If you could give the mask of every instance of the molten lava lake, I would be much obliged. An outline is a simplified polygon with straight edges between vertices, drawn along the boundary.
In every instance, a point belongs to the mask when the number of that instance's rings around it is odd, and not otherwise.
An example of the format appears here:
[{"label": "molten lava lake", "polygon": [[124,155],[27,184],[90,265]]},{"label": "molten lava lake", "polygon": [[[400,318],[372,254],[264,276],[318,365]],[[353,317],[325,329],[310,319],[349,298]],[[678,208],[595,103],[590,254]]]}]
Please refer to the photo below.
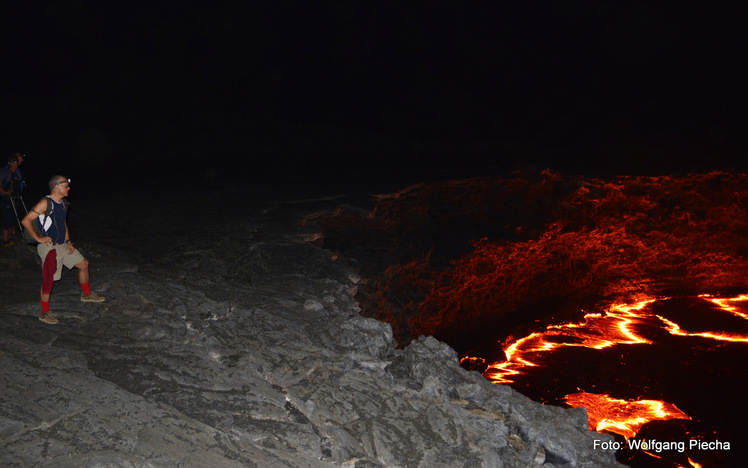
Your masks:
[{"label": "molten lava lake", "polygon": [[745,466],[732,461],[748,457],[742,438],[748,434],[738,416],[747,413],[743,396],[748,388],[748,295],[744,295],[748,286],[748,173],[733,172],[596,178],[563,175],[549,170],[519,170],[506,175],[418,184],[375,197],[371,211],[344,207],[321,219],[325,247],[354,260],[364,278],[357,295],[363,313],[387,322],[402,345],[419,336],[432,335],[456,348],[465,368],[478,371],[495,384],[506,384],[540,403],[587,408],[591,429],[615,435],[620,461],[635,466]]},{"label": "molten lava lake", "polygon": [[[640,466],[725,466],[742,448],[743,423],[735,414],[746,414],[745,394],[748,389],[745,364],[748,360],[748,295],[726,298],[706,296],[647,299],[631,304],[613,304],[600,311],[589,311],[579,323],[549,324],[542,330],[506,340],[501,346],[497,357],[464,356],[463,363],[466,367],[485,366],[484,376],[493,382],[507,384],[524,394],[542,403],[587,407],[591,430],[614,434],[623,448],[619,453],[620,461]],[[647,450],[641,450],[641,441],[651,442]]]}]

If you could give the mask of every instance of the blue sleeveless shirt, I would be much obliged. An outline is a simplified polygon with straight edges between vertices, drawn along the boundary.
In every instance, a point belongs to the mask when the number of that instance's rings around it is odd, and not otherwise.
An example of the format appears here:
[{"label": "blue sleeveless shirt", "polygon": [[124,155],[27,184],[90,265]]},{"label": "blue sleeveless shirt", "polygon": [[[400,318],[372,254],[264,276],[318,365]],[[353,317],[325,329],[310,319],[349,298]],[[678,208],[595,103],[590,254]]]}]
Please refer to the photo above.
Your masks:
[{"label": "blue sleeveless shirt", "polygon": [[52,202],[53,208],[52,214],[48,217],[44,215],[39,216],[43,232],[43,236],[47,236],[51,238],[54,243],[61,244],[65,242],[66,230],[65,224],[67,213],[63,204],[62,203],[58,203],[50,197],[46,197]]}]

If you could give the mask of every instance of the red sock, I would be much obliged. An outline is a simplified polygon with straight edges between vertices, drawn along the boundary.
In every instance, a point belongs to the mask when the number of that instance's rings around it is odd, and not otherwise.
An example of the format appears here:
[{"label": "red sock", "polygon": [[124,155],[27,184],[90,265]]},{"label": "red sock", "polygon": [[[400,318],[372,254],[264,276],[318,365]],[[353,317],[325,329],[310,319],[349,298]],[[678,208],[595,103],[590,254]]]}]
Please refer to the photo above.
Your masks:
[{"label": "red sock", "polygon": [[50,302],[48,301],[41,301],[42,311],[42,315],[50,310]]},{"label": "red sock", "polygon": [[81,283],[80,285],[82,289],[84,295],[86,296],[91,294],[90,286],[88,282],[86,283]]}]

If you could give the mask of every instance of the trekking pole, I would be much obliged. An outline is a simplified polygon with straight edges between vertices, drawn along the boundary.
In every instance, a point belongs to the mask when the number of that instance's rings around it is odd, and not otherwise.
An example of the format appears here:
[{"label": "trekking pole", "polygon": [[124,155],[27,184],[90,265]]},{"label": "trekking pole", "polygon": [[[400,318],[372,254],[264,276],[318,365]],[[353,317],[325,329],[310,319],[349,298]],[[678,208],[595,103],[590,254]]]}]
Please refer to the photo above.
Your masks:
[{"label": "trekking pole", "polygon": [[23,227],[19,218],[17,209],[16,208],[16,200],[17,198],[21,198],[22,204],[24,205],[24,209],[25,209],[25,205],[21,197],[10,197],[9,196],[11,204],[16,217],[17,223],[19,227],[20,230],[19,235],[23,236]]},{"label": "trekking pole", "polygon": [[[22,195],[21,195],[17,198],[19,198],[21,202],[21,206],[23,207],[24,211],[24,218],[27,214],[28,216],[28,210],[25,204],[25,202]],[[23,231],[24,229],[21,225],[21,232],[19,233],[23,238]],[[21,223],[21,221],[19,217],[17,217],[18,218],[19,226]]]},{"label": "trekking pole", "polygon": [[28,210],[26,206],[22,196],[18,197],[20,198],[22,205],[24,209],[25,214],[28,214]]}]

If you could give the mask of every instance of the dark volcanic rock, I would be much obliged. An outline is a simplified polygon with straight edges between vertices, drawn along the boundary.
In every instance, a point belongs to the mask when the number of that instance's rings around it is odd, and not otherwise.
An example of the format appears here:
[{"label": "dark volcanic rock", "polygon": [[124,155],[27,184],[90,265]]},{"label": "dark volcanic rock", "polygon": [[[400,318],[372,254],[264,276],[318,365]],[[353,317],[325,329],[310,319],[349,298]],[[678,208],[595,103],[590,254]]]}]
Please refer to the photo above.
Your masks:
[{"label": "dark volcanic rock", "polygon": [[[308,233],[294,223],[304,213],[331,206],[332,200],[310,200],[305,203],[258,202],[249,208],[236,201],[239,195],[223,193],[226,198],[207,201],[212,206],[223,206],[211,225],[191,226],[189,217],[180,217],[177,199],[159,195],[159,205],[134,204],[139,210],[122,208],[110,219],[94,201],[78,202],[72,223],[79,239],[92,239],[80,245],[92,263],[92,287],[109,299],[103,304],[79,303],[75,274],[66,270],[53,292],[52,306],[61,323],[53,327],[37,320],[39,270],[25,245],[4,253],[4,269],[0,329],[0,466],[144,466],[277,467],[356,466],[449,467],[616,466],[613,452],[593,449],[593,439],[612,439],[587,430],[586,412],[538,405],[507,387],[489,384],[480,374],[462,369],[452,348],[428,336],[398,350],[389,325],[360,315],[354,297],[358,278],[335,263],[326,252],[299,239]],[[172,207],[167,229],[163,223],[163,207]],[[106,239],[101,224],[118,235]],[[96,224],[84,224],[97,213]]]}]

